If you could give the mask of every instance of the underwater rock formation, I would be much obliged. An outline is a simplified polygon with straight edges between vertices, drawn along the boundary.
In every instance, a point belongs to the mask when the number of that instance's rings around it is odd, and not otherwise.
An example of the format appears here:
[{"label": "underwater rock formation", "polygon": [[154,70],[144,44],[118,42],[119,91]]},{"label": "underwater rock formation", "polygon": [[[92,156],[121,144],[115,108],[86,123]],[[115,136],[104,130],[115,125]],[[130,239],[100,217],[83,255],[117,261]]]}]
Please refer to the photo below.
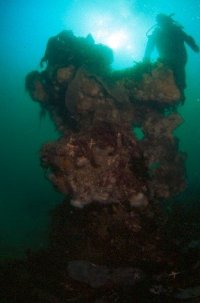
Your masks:
[{"label": "underwater rock formation", "polygon": [[[182,123],[181,115],[169,111],[169,104],[177,104],[179,96],[171,73],[166,71],[167,77],[171,76],[171,80],[166,82],[166,87],[153,84],[156,78],[164,83],[163,75],[165,67],[155,67],[152,72],[156,77],[144,74],[141,81],[136,81],[137,69],[127,76],[125,70],[121,78],[111,73],[104,77],[88,71],[86,67],[74,67],[70,62],[70,66],[62,67],[56,67],[52,77],[52,68],[50,73],[46,70],[40,74],[36,72],[30,73],[27,77],[27,86],[33,99],[38,101],[42,107],[48,110],[59,131],[66,135],[57,142],[49,144],[43,148],[41,153],[42,163],[45,167],[51,169],[49,176],[54,185],[63,193],[72,195],[72,202],[78,206],[97,201],[104,203],[117,202],[124,200],[130,201],[135,196],[140,193],[145,195],[145,201],[149,200],[148,195],[155,198],[166,198],[185,189],[186,184],[184,167],[185,155],[178,151],[178,141],[173,135],[174,129]],[[142,85],[145,77],[154,78],[151,89],[154,95],[153,102],[146,92],[146,84]],[[130,130],[135,127],[140,128],[144,135],[143,140],[138,140]],[[138,100],[137,86],[145,97]],[[138,186],[143,174],[144,184]],[[134,159],[134,153],[140,154],[139,158]],[[137,174],[132,168],[137,165]],[[119,194],[121,189],[126,194]],[[171,82],[170,89],[166,89]],[[161,80],[158,76],[161,72]],[[118,187],[118,193],[114,194]]]},{"label": "underwater rock formation", "polygon": [[[111,71],[112,51],[106,46],[95,44],[91,37],[82,38],[76,37],[70,32],[62,32],[48,41],[46,52],[40,64],[46,63],[46,68],[40,72],[34,71],[27,75],[26,86],[32,99],[40,104],[42,110],[47,110],[61,136],[58,140],[45,144],[41,150],[41,164],[44,168],[46,175],[56,189],[64,195],[64,203],[54,213],[51,231],[50,249],[57,258],[68,263],[67,276],[83,284],[113,287],[126,284],[133,285],[135,274],[145,278],[145,272],[136,266],[144,262],[155,264],[174,264],[175,252],[168,251],[163,243],[160,227],[162,216],[158,205],[161,200],[182,192],[186,188],[185,154],[179,151],[179,142],[172,132],[183,122],[176,110],[179,103],[180,93],[174,81],[173,74],[166,66],[158,64],[148,65],[141,63],[132,68],[121,71]],[[132,280],[129,284],[128,279]]]}]

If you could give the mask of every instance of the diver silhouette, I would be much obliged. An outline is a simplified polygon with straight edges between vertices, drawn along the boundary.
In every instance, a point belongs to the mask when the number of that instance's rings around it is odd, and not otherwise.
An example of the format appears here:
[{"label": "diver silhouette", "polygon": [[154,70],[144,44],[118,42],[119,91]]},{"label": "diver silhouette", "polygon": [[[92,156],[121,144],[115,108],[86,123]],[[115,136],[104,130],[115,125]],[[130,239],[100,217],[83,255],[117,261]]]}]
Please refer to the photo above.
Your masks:
[{"label": "diver silhouette", "polygon": [[156,48],[158,52],[159,56],[159,61],[168,66],[173,72],[176,84],[180,91],[181,96],[180,100],[183,104],[185,99],[184,90],[186,86],[185,66],[187,62],[187,54],[186,50],[185,43],[195,52],[199,52],[200,50],[194,39],[192,37],[185,33],[182,26],[176,23],[172,17],[172,15],[158,14],[156,18],[156,27],[150,35],[148,35],[148,40],[145,51],[144,58],[144,62],[149,62],[153,49]]}]

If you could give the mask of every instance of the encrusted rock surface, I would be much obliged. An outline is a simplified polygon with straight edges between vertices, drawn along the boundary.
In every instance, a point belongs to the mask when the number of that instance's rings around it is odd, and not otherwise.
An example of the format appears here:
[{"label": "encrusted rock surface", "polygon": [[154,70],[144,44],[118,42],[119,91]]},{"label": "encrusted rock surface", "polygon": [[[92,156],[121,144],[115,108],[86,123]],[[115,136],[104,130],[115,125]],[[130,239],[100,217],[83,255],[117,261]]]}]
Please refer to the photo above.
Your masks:
[{"label": "encrusted rock surface", "polygon": [[136,140],[131,133],[126,130],[112,128],[112,125],[105,124],[98,126],[61,138],[58,142],[45,145],[42,151],[42,163],[44,167],[50,167],[51,171],[49,178],[60,192],[72,195],[71,203],[75,206],[82,207],[87,204],[94,202],[106,204],[109,203],[122,203],[128,201],[134,204],[134,199],[140,192],[144,197],[148,195],[147,188],[147,170],[143,157]]},{"label": "encrusted rock surface", "polygon": [[172,104],[177,101],[180,97],[180,93],[178,89],[175,84],[172,71],[168,69],[167,69],[161,64],[156,67],[158,68],[151,70],[153,71],[149,74],[145,73],[142,80],[140,84],[133,89],[135,98],[140,101],[146,101],[150,102],[152,101],[160,103],[165,103]]}]

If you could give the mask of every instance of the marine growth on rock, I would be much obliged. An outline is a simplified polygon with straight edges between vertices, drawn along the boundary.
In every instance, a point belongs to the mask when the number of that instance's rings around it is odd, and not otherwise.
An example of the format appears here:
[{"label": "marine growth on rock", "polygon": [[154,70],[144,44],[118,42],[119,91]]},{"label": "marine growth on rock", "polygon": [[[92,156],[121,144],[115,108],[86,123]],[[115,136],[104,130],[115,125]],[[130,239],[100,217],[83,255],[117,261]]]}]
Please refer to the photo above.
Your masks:
[{"label": "marine growth on rock", "polygon": [[[128,202],[133,206],[146,206],[153,198],[166,198],[182,191],[186,186],[184,162],[186,156],[179,151],[178,141],[173,134],[174,129],[182,123],[182,118],[177,112],[173,112],[174,107],[178,104],[180,93],[174,82],[173,73],[166,67],[160,64],[152,66],[143,64],[121,71],[112,71],[111,67],[112,59],[112,50],[105,46],[97,44],[89,38],[75,37],[72,32],[64,31],[49,40],[44,57],[42,59],[42,64],[46,63],[45,69],[41,72],[33,71],[26,77],[26,86],[33,100],[39,102],[40,106],[48,111],[58,130],[62,136],[58,141],[47,144],[41,149],[41,163],[48,171],[49,179],[57,189],[65,195],[71,195],[71,204],[80,207],[93,202],[104,203],[121,203]],[[138,140],[133,131],[135,127],[140,128],[145,136],[142,140]]]}]

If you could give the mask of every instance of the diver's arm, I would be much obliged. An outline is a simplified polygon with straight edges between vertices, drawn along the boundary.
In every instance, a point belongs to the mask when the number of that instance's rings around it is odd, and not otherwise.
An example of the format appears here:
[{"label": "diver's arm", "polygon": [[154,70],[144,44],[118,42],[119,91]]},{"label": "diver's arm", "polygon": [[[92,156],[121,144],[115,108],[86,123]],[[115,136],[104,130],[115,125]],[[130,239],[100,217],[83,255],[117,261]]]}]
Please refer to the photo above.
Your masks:
[{"label": "diver's arm", "polygon": [[152,35],[148,37],[148,39],[144,55],[143,60],[145,62],[149,62],[150,60],[151,54],[155,46],[155,39],[154,35]]},{"label": "diver's arm", "polygon": [[49,42],[48,42],[44,55],[41,59],[40,62],[40,67],[43,68],[44,62],[45,64],[48,60],[48,54],[50,47],[49,46]]},{"label": "diver's arm", "polygon": [[190,36],[185,33],[184,34],[184,41],[190,46],[193,51],[198,52],[200,51],[200,50],[199,46],[198,46],[193,38],[193,37]]},{"label": "diver's arm", "polygon": [[43,68],[44,62],[45,64],[46,60],[45,54],[40,61],[40,67]]},{"label": "diver's arm", "polygon": [[54,51],[55,47],[55,44],[58,39],[59,34],[57,35],[49,38],[49,39],[47,43],[46,49],[44,54],[40,62],[40,67],[43,68],[44,63],[47,63],[49,58],[49,54],[52,53],[52,48]]}]

